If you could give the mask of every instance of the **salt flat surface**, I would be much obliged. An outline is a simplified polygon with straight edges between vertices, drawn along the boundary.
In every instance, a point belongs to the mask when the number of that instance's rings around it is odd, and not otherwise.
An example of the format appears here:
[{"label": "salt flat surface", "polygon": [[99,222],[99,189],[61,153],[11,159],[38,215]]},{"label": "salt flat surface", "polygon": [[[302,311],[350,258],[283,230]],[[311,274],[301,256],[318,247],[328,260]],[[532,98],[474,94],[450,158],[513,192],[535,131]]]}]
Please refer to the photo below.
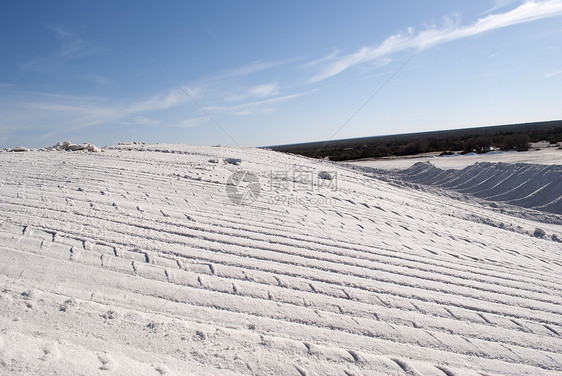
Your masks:
[{"label": "salt flat surface", "polygon": [[[460,200],[442,193],[381,179],[343,166],[264,150],[176,145],[124,145],[99,153],[56,151],[0,154],[0,374],[169,375],[559,375],[562,370],[562,254],[560,225],[512,216],[508,211],[470,199]],[[272,171],[329,171],[337,174],[337,190],[316,185],[307,191],[268,185]],[[232,203],[225,194],[225,182],[235,171],[250,171],[260,179],[261,193],[258,200],[248,207]],[[242,160],[239,165],[223,162],[229,158]],[[287,183],[295,184],[295,176],[289,172]]]},{"label": "salt flat surface", "polygon": [[494,163],[498,162],[509,163],[521,163],[544,164],[550,165],[555,164],[562,165],[562,150],[554,147],[537,150],[532,150],[525,152],[518,152],[514,151],[504,152],[492,152],[484,154],[445,156],[441,157],[437,156],[411,157],[381,159],[373,160],[364,160],[344,162],[359,166],[371,167],[381,169],[405,169],[410,167],[419,162],[430,162],[436,167],[444,169],[461,169],[473,164],[480,162],[487,162]]}]

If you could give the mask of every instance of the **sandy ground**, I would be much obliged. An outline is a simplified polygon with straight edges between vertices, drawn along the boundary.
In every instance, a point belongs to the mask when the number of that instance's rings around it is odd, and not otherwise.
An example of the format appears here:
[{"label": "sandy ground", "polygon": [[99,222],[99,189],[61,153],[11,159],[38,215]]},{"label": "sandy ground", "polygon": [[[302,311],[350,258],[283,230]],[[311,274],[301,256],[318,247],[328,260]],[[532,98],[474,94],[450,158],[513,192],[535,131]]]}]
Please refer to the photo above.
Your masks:
[{"label": "sandy ground", "polygon": [[[334,164],[264,150],[176,145],[124,145],[99,153],[65,151],[0,153],[0,374],[5,375],[402,375],[559,375],[562,371],[562,246],[562,227],[547,219],[540,221],[512,216],[500,201],[494,206],[463,196],[462,201],[440,189],[432,191],[394,180],[384,180]],[[230,201],[225,186],[234,172],[253,173],[261,185],[258,201],[244,206]],[[338,186],[325,186],[326,171]]]}]

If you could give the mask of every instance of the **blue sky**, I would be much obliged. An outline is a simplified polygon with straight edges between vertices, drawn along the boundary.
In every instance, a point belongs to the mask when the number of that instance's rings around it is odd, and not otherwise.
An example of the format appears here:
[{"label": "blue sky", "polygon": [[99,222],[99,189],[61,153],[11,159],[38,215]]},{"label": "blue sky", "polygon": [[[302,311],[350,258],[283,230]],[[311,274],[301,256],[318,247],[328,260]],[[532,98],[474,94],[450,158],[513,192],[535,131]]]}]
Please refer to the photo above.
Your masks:
[{"label": "blue sky", "polygon": [[[526,1],[497,0],[303,1],[241,1],[0,1],[0,147],[22,146],[39,147],[67,139],[77,142],[91,142],[100,146],[130,141],[257,146],[367,136],[545,120],[562,119],[562,0]],[[395,72],[399,71],[335,136],[334,134]],[[192,95],[192,100],[178,86]]]}]

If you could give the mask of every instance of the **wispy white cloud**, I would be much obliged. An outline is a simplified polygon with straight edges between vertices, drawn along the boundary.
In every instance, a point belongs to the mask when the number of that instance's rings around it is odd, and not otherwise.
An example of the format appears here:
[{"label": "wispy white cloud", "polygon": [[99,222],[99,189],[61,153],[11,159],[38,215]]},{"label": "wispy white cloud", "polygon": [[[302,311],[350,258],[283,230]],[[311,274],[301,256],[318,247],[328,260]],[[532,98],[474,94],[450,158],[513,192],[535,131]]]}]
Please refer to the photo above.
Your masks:
[{"label": "wispy white cloud", "polygon": [[434,27],[416,33],[410,27],[406,33],[401,33],[390,36],[379,45],[372,47],[363,47],[358,51],[338,58],[331,62],[318,74],[312,78],[310,82],[317,82],[334,76],[356,65],[381,61],[398,52],[411,49],[423,50],[441,44],[480,34],[489,31],[536,20],[562,15],[562,0],[549,0],[545,1],[529,1],[508,12],[491,15],[479,19],[471,25],[461,26],[459,22],[448,19],[443,27],[439,28]]},{"label": "wispy white cloud", "polygon": [[180,128],[188,128],[200,126],[204,124],[210,120],[207,116],[199,116],[201,117],[196,117],[184,119],[174,123],[171,123],[170,126]]},{"label": "wispy white cloud", "polygon": [[19,103],[33,112],[42,113],[48,118],[52,116],[72,119],[72,129],[78,129],[93,125],[111,121],[116,121],[120,119],[129,119],[123,121],[122,124],[151,125],[157,125],[156,121],[152,120],[141,114],[156,111],[160,111],[181,105],[187,102],[186,98],[179,90],[175,90],[165,95],[158,95],[142,101],[136,102],[130,105],[120,105],[112,104],[104,98],[88,96],[69,96],[63,95],[41,94],[31,98],[29,102]]},{"label": "wispy white cloud", "polygon": [[33,59],[25,63],[22,68],[26,69],[40,71],[49,68],[67,63],[73,60],[92,56],[100,53],[104,50],[99,46],[95,45],[81,38],[75,33],[57,25],[48,25],[47,28],[53,33],[58,43],[58,50],[54,52],[50,55]]},{"label": "wispy white cloud", "polygon": [[251,86],[241,86],[236,83],[226,82],[221,85],[211,88],[207,87],[205,90],[201,90],[202,94],[201,97],[210,99],[216,102],[232,103],[257,99],[277,95],[280,93],[280,88],[277,82],[268,83]]},{"label": "wispy white cloud", "polygon": [[[0,113],[2,113],[0,137],[5,140],[22,132],[65,137],[66,134],[90,127],[110,127],[129,129],[136,127],[161,126],[183,128],[200,126],[209,122],[209,118],[199,113],[196,106],[191,105],[191,100],[185,93],[178,89],[136,101],[90,96],[55,94],[40,92],[28,92],[12,90],[10,84],[0,85],[4,89],[0,98]],[[264,81],[259,77],[262,71],[275,68],[295,61],[295,58],[264,62],[260,61],[202,78],[185,87],[195,99],[210,113],[224,116],[272,112],[277,104],[296,98],[307,93],[283,95],[282,89],[275,80]],[[59,48],[50,55],[28,62],[26,68],[39,70],[64,64],[73,60],[99,53],[101,49],[87,42],[71,31],[57,26],[48,27],[56,36]],[[107,78],[97,75],[83,75],[82,78],[101,84],[107,83]],[[186,105],[185,111],[174,109]]]},{"label": "wispy white cloud", "polygon": [[264,113],[270,113],[274,111],[273,105],[281,103],[300,97],[313,93],[315,89],[309,91],[274,97],[262,100],[249,102],[236,105],[228,107],[213,107],[212,110],[217,111],[225,112],[229,112],[233,113],[237,115],[249,115],[257,112]]},{"label": "wispy white cloud", "polygon": [[275,111],[275,108],[271,107],[264,107],[266,108],[252,109],[246,109],[238,111],[232,112],[236,115],[241,116],[252,115],[258,113],[265,114],[269,114]]},{"label": "wispy white cloud", "polygon": [[235,115],[242,116],[250,115],[254,114],[254,111],[249,109],[244,109],[246,110],[235,111],[233,112]]},{"label": "wispy white cloud", "polygon": [[259,83],[259,73],[265,70],[271,69],[294,62],[297,59],[283,59],[281,60],[264,62],[260,61],[252,63],[197,79],[186,87],[192,96],[206,108],[221,109],[229,107],[234,103],[254,100],[279,95],[282,90],[276,81],[263,83]]},{"label": "wispy white cloud", "polygon": [[238,77],[253,74],[265,70],[281,66],[295,61],[295,59],[280,59],[280,60],[264,62],[262,61],[258,61],[239,67],[230,70],[222,73],[219,73],[210,77],[207,77],[206,80],[220,80],[226,78]]},{"label": "wispy white cloud", "polygon": [[158,112],[185,104],[188,99],[177,89],[166,94],[135,102],[131,104],[118,104],[105,98],[94,96],[85,96],[54,94],[38,92],[17,92],[2,96],[0,103],[0,111],[2,115],[2,126],[0,133],[5,137],[20,131],[35,131],[39,129],[62,133],[97,125],[118,124],[132,126],[153,126],[162,125],[161,120],[153,119]]},{"label": "wispy white cloud", "polygon": [[[127,127],[168,126],[179,128],[188,128],[200,126],[210,122],[207,116],[196,116],[177,120],[178,115],[167,116],[165,111],[187,104],[191,101],[184,93],[176,89],[169,92],[131,103],[118,103],[105,97],[56,94],[37,92],[19,92],[13,91],[1,97],[0,108],[2,115],[0,122],[0,140],[7,142],[11,136],[21,132],[32,132],[43,135],[45,140],[56,136],[65,137],[68,133],[89,127],[113,125]],[[258,113],[271,113],[275,105],[307,94],[311,91],[286,95],[277,95],[279,91],[277,82],[250,87],[247,91],[252,92],[253,96],[246,98],[254,100],[229,105],[222,101],[203,107],[212,114],[233,115],[246,115]]]},{"label": "wispy white cloud", "polygon": [[493,6],[488,9],[487,9],[480,14],[485,14],[487,15],[496,11],[504,8],[512,4],[517,2],[521,2],[521,0],[495,0]]},{"label": "wispy white cloud", "polygon": [[[201,106],[212,113],[233,114],[249,114],[255,111],[239,110],[240,106],[254,107],[262,100],[291,96],[280,95],[285,91],[275,80],[263,83],[261,72],[267,70],[276,68],[301,60],[296,58],[287,58],[278,60],[266,61],[258,61],[198,78],[187,85],[182,85]],[[268,77],[275,77],[276,70],[272,73],[268,72]],[[184,95],[184,100],[191,100]]]},{"label": "wispy white cloud", "polygon": [[67,133],[75,129],[102,123],[106,121],[112,121],[120,118],[119,111],[101,102],[97,98],[73,96],[50,95],[42,93],[19,93],[9,96],[3,96],[0,105],[0,113],[2,113],[2,122],[4,126],[1,131],[2,135],[6,137],[23,132],[37,134],[48,132],[55,132]]},{"label": "wispy white cloud", "polygon": [[77,57],[86,56],[97,53],[99,51],[98,47],[88,44],[76,34],[55,25],[51,25],[49,28],[54,31],[60,44],[59,56],[64,59],[72,59]]},{"label": "wispy white cloud", "polygon": [[273,81],[273,83],[258,85],[250,88],[248,91],[249,94],[257,97],[262,98],[278,94],[279,92],[279,88],[277,83]]},{"label": "wispy white cloud", "polygon": [[[284,90],[276,81],[249,86],[244,82],[251,81],[255,81],[255,78],[249,78],[241,82],[238,80],[226,80],[223,82],[210,84],[207,82],[200,83],[200,86],[195,86],[196,91],[200,94],[196,96],[190,86],[190,92],[204,108],[212,113],[217,113],[243,115],[248,115],[255,112],[263,112],[261,111],[248,110],[246,108],[255,107],[264,101],[271,101],[272,104],[283,102],[278,98],[285,98],[284,100],[295,97],[294,94],[286,95],[281,95]],[[246,109],[240,110],[243,106]]]},{"label": "wispy white cloud", "polygon": [[543,78],[548,78],[556,76],[562,74],[562,70],[557,70],[559,71],[550,72],[543,75]]},{"label": "wispy white cloud", "polygon": [[187,103],[189,99],[186,95],[179,90],[173,90],[167,94],[154,96],[146,100],[135,103],[124,109],[126,113],[133,113],[151,111],[159,110],[163,110],[180,105]]},{"label": "wispy white cloud", "polygon": [[302,67],[308,67],[316,65],[322,63],[326,61],[332,60],[334,58],[339,54],[339,50],[335,49],[333,52],[316,60],[303,64]]}]

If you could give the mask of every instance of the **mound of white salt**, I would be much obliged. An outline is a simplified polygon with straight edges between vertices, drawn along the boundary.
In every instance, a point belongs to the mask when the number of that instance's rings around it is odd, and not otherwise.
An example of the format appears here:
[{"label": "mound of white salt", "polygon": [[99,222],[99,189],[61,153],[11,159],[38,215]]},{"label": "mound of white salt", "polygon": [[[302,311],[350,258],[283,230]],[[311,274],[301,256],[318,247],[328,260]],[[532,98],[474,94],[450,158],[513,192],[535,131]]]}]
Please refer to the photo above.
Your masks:
[{"label": "mound of white salt", "polygon": [[87,143],[77,144],[73,144],[68,140],[63,142],[58,142],[57,144],[45,147],[40,150],[45,151],[80,151],[99,152],[103,150],[93,144]]},{"label": "mound of white salt", "polygon": [[21,146],[16,146],[16,147],[9,149],[11,148],[4,149],[4,151],[11,152],[25,152],[33,150],[29,148]]},{"label": "mound of white salt", "polygon": [[513,205],[559,214],[562,214],[562,165],[540,165],[521,163],[513,164],[480,162],[460,170],[444,170],[436,167],[429,163],[416,163],[410,168],[399,173],[401,179],[413,183],[436,186],[475,196],[486,200],[506,202]]}]

